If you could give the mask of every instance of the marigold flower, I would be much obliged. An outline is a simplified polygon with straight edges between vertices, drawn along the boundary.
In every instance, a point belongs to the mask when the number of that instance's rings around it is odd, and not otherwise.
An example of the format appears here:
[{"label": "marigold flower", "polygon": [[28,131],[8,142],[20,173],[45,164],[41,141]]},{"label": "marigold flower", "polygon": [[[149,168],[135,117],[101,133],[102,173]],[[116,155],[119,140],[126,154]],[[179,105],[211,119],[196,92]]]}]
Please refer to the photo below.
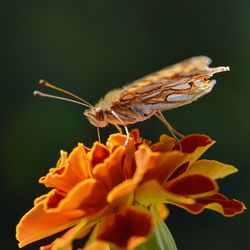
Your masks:
[{"label": "marigold flower", "polygon": [[117,249],[132,249],[149,240],[153,233],[153,228],[160,220],[151,208],[156,208],[161,217],[166,218],[168,214],[168,210],[165,204],[172,204],[182,208],[193,214],[197,214],[206,209],[211,209],[227,217],[231,217],[242,212],[245,208],[243,203],[234,199],[230,199],[219,193],[217,179],[223,178],[238,171],[236,167],[213,160],[198,159],[215,142],[205,135],[193,134],[185,137],[179,141],[180,145],[172,138],[166,135],[162,135],[157,143],[153,144],[149,141],[141,138],[138,130],[133,130],[127,146],[123,146],[127,136],[120,134],[112,134],[104,145],[96,141],[91,149],[79,143],[68,156],[67,152],[61,151],[61,155],[55,168],[50,169],[49,174],[39,179],[40,183],[51,189],[47,194],[36,199],[33,207],[21,220],[17,226],[17,238],[21,247],[64,230],[64,234],[49,245],[41,247],[41,250],[47,250],[72,249],[72,241],[90,235],[87,242],[83,248],[85,250],[109,250],[111,245]]}]

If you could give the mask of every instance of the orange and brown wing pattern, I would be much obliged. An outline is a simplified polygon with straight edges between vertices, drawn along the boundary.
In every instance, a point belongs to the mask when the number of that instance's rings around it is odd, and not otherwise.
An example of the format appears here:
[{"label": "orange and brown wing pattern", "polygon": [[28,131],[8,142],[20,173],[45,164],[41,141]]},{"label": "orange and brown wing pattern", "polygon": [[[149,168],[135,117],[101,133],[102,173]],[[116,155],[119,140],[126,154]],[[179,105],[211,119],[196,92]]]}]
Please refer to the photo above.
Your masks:
[{"label": "orange and brown wing pattern", "polygon": [[[207,79],[215,73],[229,70],[228,67],[209,68],[208,66],[211,62],[210,58],[203,56],[199,56],[188,59],[168,67],[137,80],[123,89],[119,94],[112,102],[112,106],[123,105],[131,105],[140,103],[146,105],[151,104],[155,106],[155,109],[161,110],[165,110],[184,105],[191,102],[204,94],[210,91],[215,82]],[[208,90],[211,84],[211,88]]]}]

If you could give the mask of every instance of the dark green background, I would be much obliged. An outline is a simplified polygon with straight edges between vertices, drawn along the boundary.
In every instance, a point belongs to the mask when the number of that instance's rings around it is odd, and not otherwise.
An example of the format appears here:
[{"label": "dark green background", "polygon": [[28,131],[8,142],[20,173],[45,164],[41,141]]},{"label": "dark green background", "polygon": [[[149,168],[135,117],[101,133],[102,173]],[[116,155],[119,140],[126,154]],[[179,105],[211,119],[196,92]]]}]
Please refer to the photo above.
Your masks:
[{"label": "dark green background", "polygon": [[[49,1],[1,1],[1,104],[1,220],[0,249],[18,249],[15,237],[15,226],[23,214],[31,207],[34,198],[44,193],[45,189],[37,182],[39,177],[45,174],[57,161],[60,149],[70,150],[80,141],[90,145],[96,138],[96,130],[82,116],[83,108],[73,104],[33,97],[31,92],[39,87],[37,83],[40,78],[45,78],[66,89],[73,91],[93,104],[109,90],[126,84],[144,75],[185,58],[196,55],[207,55],[213,58],[213,66],[231,66],[231,72],[215,75],[218,83],[209,95],[190,105],[165,113],[171,124],[183,133],[205,133],[217,140],[217,144],[206,154],[207,158],[218,160],[236,165],[241,171],[237,174],[220,181],[222,192],[232,198],[237,198],[249,204],[249,188],[250,168],[249,163],[250,115],[250,84],[249,80],[250,64],[250,0],[192,1]],[[249,215],[247,210],[243,215],[228,219],[209,210],[198,216],[191,215],[172,206],[168,224],[180,249],[189,250],[249,249],[250,237]],[[155,118],[138,125],[141,129],[143,136],[156,140],[160,134],[166,132],[165,127]],[[115,129],[110,127],[101,130],[103,139]],[[23,249],[37,249],[41,242]]]}]

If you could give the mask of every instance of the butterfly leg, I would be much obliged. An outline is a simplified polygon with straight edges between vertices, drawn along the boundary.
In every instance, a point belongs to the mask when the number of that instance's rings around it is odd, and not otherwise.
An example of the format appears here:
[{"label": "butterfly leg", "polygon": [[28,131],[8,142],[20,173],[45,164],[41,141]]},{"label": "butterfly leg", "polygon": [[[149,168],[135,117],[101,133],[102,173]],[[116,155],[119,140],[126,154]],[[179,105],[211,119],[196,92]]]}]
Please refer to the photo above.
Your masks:
[{"label": "butterfly leg", "polygon": [[166,126],[170,133],[176,140],[178,144],[181,151],[182,151],[182,148],[178,138],[177,137],[177,136],[182,137],[184,137],[184,135],[183,135],[174,129],[170,124],[165,118],[161,112],[159,111],[155,113],[155,116],[161,121],[162,121],[165,126]]},{"label": "butterfly leg", "polygon": [[[170,133],[178,136],[182,138],[185,136],[179,132],[172,127],[171,125],[166,119],[160,111],[159,111],[154,115],[160,120],[161,120],[168,129],[170,132]],[[174,137],[176,137],[175,135]]]},{"label": "butterfly leg", "polygon": [[127,146],[129,139],[129,135],[130,137],[129,133],[128,128],[124,122],[118,115],[115,111],[111,110],[111,112],[114,116],[115,117],[118,119],[123,126],[125,130],[126,134],[126,139],[124,145],[125,146]]},{"label": "butterfly leg", "polygon": [[115,124],[114,125],[119,132],[120,133],[122,134],[122,129],[119,125]]},{"label": "butterfly leg", "polygon": [[98,126],[97,129],[98,141],[101,143],[100,128]]}]

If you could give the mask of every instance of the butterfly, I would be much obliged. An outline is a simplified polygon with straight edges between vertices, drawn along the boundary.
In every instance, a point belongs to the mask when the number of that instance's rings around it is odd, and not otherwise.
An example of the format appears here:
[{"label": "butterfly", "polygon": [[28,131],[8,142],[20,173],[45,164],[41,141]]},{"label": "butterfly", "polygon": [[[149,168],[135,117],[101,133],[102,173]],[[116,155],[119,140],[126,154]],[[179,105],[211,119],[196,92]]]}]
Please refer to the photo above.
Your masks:
[{"label": "butterfly", "polygon": [[196,56],[180,62],[139,79],[122,88],[113,90],[109,92],[94,106],[71,92],[64,90],[44,80],[39,80],[41,85],[57,90],[74,98],[72,99],[46,94],[39,91],[34,91],[34,95],[64,100],[80,104],[88,108],[83,113],[87,118],[91,124],[97,127],[99,141],[100,139],[99,129],[110,124],[114,125],[121,132],[120,125],[124,127],[126,134],[126,138],[125,145],[127,145],[129,138],[129,133],[127,125],[132,124],[146,120],[154,115],[164,123],[175,138],[178,133],[168,122],[161,112],[188,104],[203,96],[211,91],[216,82],[214,79],[209,79],[216,73],[229,71],[229,67],[220,67],[210,68],[211,58],[204,56]]}]

